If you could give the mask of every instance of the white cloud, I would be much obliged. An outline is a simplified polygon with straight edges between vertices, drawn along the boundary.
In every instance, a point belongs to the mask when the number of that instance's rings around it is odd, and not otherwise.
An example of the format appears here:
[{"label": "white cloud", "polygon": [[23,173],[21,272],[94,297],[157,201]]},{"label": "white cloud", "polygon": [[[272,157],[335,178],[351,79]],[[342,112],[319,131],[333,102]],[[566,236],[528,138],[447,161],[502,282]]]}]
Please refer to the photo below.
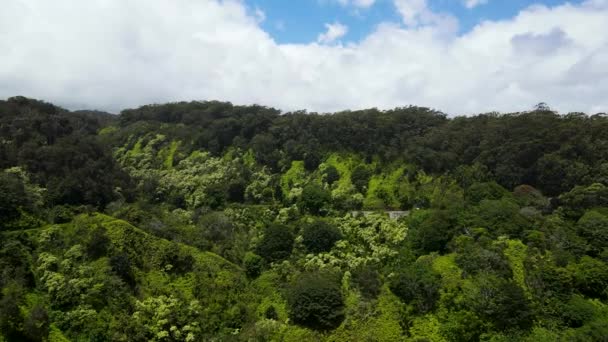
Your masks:
[{"label": "white cloud", "polygon": [[324,33],[319,34],[317,40],[319,43],[326,44],[332,43],[338,39],[342,38],[348,31],[348,27],[338,22],[330,24],[325,24],[327,31]]},{"label": "white cloud", "polygon": [[[198,99],[219,99],[241,104],[258,103],[287,110],[302,109],[329,111],[370,107],[389,108],[411,104],[430,106],[456,115],[495,110],[506,111],[525,110],[542,101],[561,111],[608,111],[608,0],[590,0],[581,4],[566,4],[555,7],[534,6],[509,19],[483,22],[469,32],[459,35],[451,28],[456,20],[448,15],[435,13],[418,2],[398,0],[405,24],[383,23],[357,44],[279,44],[260,28],[259,18],[239,0],[212,1],[122,0],[3,0],[0,21],[0,98],[19,94],[43,99],[73,108],[85,107],[113,110],[149,103]],[[338,40],[340,35],[333,33],[322,41]]]},{"label": "white cloud", "polygon": [[266,19],[266,15],[264,11],[258,7],[257,6],[254,10],[254,17],[255,17],[257,22],[260,23],[264,22]]},{"label": "white cloud", "polygon": [[401,16],[404,24],[411,28],[419,26],[434,25],[442,31],[453,33],[455,33],[458,27],[458,22],[456,18],[448,14],[435,12],[429,8],[427,0],[393,0],[393,3],[397,11]]},{"label": "white cloud", "polygon": [[487,0],[464,0],[464,4],[466,8],[471,9],[481,5],[487,4],[486,3],[489,1]]},{"label": "white cloud", "polygon": [[374,5],[376,1],[374,0],[336,0],[337,2],[343,6],[353,6],[359,8],[368,8]]}]

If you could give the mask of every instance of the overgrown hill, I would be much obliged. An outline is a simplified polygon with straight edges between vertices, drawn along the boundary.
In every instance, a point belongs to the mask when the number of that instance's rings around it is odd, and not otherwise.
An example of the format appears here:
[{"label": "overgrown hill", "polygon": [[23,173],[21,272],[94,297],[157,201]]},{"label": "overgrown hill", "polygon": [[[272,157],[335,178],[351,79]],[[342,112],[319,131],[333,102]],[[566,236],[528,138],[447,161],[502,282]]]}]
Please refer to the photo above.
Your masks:
[{"label": "overgrown hill", "polygon": [[216,335],[228,335],[242,325],[240,311],[246,311],[247,283],[242,269],[215,254],[152,236],[121,220],[100,214],[83,214],[64,224],[55,224],[36,229],[6,233],[1,244],[4,295],[2,299],[3,313],[7,310],[17,309],[2,328],[7,340],[42,339],[44,330],[49,328],[51,339],[95,340],[122,341],[162,339],[163,334],[172,339],[197,340],[208,339]]},{"label": "overgrown hill", "polygon": [[[608,119],[605,115],[559,114],[544,106],[528,112],[451,118],[431,109],[415,107],[322,114],[299,112],[287,113],[261,106],[238,106],[221,102],[182,102],[128,109],[116,116],[95,112],[72,112],[41,101],[18,97],[0,102],[0,342],[9,341],[593,341],[605,341],[608,330]],[[403,210],[409,215],[389,219],[386,210]]]}]

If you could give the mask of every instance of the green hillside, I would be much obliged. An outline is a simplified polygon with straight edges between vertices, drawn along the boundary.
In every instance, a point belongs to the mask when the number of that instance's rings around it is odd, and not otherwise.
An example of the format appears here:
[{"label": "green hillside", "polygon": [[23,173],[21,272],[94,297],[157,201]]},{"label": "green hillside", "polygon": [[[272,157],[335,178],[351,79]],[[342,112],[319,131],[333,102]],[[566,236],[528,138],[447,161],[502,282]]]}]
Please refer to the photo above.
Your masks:
[{"label": "green hillside", "polygon": [[[287,113],[261,106],[238,106],[221,102],[182,102],[128,109],[115,116],[94,112],[74,112],[40,101],[16,96],[0,103],[0,341],[564,341],[605,341],[608,334],[608,117],[604,115],[558,114],[543,106],[529,112],[452,118],[428,108],[410,107],[381,111],[375,109],[327,114],[297,112]],[[390,219],[387,211],[399,211],[405,215]]]}]

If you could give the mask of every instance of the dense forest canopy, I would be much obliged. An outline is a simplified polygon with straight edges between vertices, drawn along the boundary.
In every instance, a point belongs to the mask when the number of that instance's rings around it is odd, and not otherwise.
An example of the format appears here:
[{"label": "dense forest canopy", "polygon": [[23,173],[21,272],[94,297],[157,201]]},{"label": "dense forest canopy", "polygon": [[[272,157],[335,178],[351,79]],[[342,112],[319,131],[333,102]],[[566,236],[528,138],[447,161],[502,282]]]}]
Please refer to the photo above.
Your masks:
[{"label": "dense forest canopy", "polygon": [[[37,100],[17,96],[0,102],[0,341],[404,341],[605,341],[608,334],[608,115],[558,114],[543,104],[528,112],[505,114],[489,113],[468,117],[452,117],[431,109],[411,106],[389,110],[372,109],[325,114],[298,112],[285,113],[263,106],[238,106],[223,102],[181,102],[127,109],[117,115],[91,111],[71,111]],[[391,218],[385,211],[400,211]]]}]

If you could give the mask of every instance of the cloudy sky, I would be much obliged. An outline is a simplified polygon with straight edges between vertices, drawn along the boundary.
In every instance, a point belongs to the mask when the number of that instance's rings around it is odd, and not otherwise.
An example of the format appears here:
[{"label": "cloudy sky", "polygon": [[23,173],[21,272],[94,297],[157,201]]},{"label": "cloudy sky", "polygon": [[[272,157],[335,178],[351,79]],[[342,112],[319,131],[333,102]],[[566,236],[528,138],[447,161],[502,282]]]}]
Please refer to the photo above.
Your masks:
[{"label": "cloudy sky", "polygon": [[0,98],[21,95],[47,100],[72,109],[89,108],[117,112],[124,108],[145,104],[184,100],[224,100],[239,104],[256,103],[276,107],[286,111],[300,109],[323,112],[374,107],[390,108],[412,104],[436,108],[452,115],[465,115],[479,112],[528,110],[541,101],[562,112],[581,111],[592,113],[608,111],[608,0],[565,1],[545,0],[285,0],[3,0],[0,15]]}]

